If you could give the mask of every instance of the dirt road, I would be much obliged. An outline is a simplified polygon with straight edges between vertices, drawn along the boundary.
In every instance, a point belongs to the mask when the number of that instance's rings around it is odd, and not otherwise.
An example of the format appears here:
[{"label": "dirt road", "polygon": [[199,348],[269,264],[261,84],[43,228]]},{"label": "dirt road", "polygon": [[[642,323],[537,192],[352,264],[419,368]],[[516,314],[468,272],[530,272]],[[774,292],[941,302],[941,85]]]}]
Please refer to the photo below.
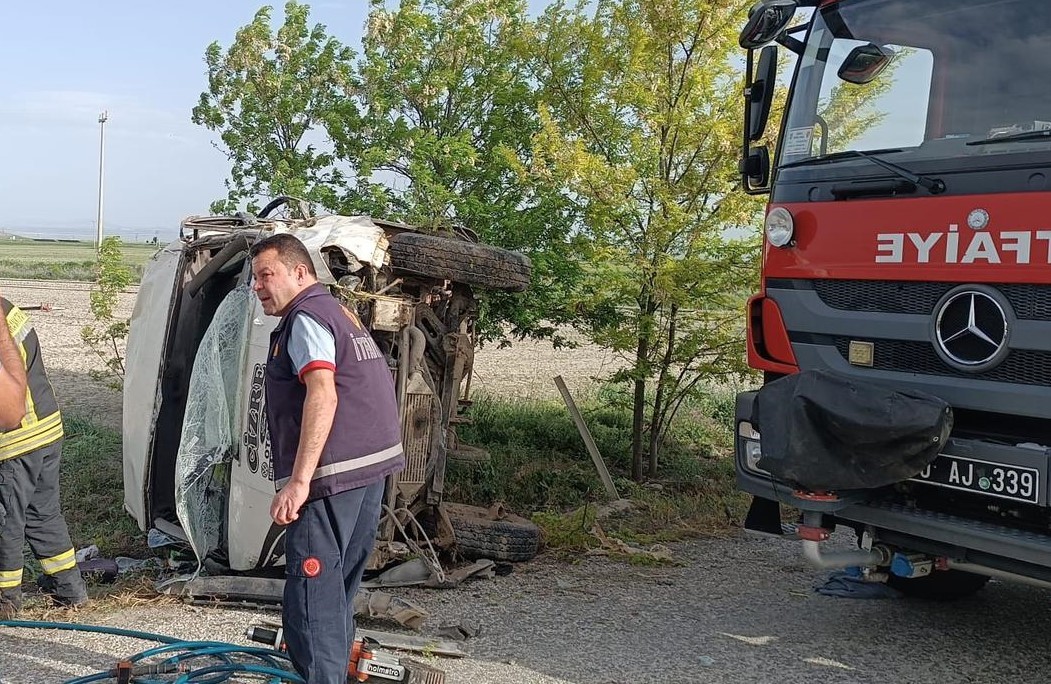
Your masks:
[{"label": "dirt road", "polygon": [[[81,328],[92,323],[89,307],[90,287],[85,283],[60,283],[44,281],[17,281],[0,279],[0,293],[18,305],[35,306],[50,302],[52,311],[30,311],[39,335],[52,382],[66,413],[90,417],[97,422],[119,430],[121,426],[121,395],[106,383],[92,378],[90,373],[106,370],[102,360],[85,347],[80,334]],[[521,342],[501,350],[495,344],[485,345],[477,354],[471,392],[518,398],[560,397],[551,377],[561,374],[574,395],[581,396],[594,388],[593,378],[608,373],[620,363],[614,354],[585,343],[575,349],[555,349],[547,342]],[[131,317],[135,299],[135,288],[120,297],[117,314],[121,317]]]}]

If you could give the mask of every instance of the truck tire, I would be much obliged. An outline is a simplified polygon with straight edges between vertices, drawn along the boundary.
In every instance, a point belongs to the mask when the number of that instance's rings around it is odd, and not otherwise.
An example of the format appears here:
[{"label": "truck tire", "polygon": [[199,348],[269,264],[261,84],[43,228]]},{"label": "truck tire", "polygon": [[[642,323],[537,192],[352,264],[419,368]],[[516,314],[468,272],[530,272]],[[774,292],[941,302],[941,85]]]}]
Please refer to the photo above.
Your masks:
[{"label": "truck tire", "polygon": [[536,556],[539,548],[540,532],[538,527],[530,521],[520,517],[511,515],[499,520],[495,520],[479,517],[450,514],[449,518],[455,535],[458,550],[463,557],[471,559],[484,558],[500,561],[520,562],[530,560]]},{"label": "truck tire", "polygon": [[393,271],[427,277],[448,279],[455,282],[513,292],[521,292],[529,287],[531,272],[531,262],[525,255],[489,245],[411,232],[403,232],[389,238],[389,252]]},{"label": "truck tire", "polygon": [[904,578],[892,575],[887,580],[888,585],[900,591],[907,596],[911,597],[937,601],[951,601],[961,599],[974,594],[984,587],[990,579],[988,576],[956,570],[933,571],[930,575],[917,578]]}]

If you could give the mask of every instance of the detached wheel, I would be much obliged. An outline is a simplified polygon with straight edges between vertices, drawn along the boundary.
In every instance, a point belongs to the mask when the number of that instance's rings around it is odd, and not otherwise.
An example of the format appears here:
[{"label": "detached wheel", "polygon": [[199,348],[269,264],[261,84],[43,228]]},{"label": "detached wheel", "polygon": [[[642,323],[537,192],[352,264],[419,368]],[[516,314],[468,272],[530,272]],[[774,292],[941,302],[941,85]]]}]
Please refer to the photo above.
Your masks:
[{"label": "detached wheel", "polygon": [[448,504],[448,516],[452,526],[459,551],[466,559],[486,558],[501,561],[521,562],[530,560],[535,557],[539,549],[540,531],[536,525],[527,519],[513,515],[507,515],[496,521],[478,513],[472,514],[470,507]]},{"label": "detached wheel", "polygon": [[519,293],[529,287],[531,272],[531,262],[525,255],[489,245],[411,232],[404,232],[391,236],[389,249],[392,269],[396,272],[432,278],[440,278],[466,284]]},{"label": "detached wheel", "polygon": [[887,580],[888,585],[911,597],[937,601],[951,601],[961,599],[973,595],[985,586],[991,577],[957,570],[933,571],[930,575],[917,578],[904,578],[892,575]]}]

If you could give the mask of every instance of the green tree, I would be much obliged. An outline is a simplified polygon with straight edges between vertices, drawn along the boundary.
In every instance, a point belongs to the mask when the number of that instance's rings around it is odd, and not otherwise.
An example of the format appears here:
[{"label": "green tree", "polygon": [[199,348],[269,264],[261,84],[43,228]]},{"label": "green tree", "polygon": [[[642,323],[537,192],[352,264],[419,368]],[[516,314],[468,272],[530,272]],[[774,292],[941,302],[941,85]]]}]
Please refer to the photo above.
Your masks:
[{"label": "green tree", "polygon": [[529,77],[525,36],[529,33],[524,0],[402,0],[396,10],[387,10],[384,0],[372,0],[358,71],[360,86],[357,100],[344,102],[343,125],[332,130],[341,158],[356,160],[356,181],[342,206],[359,212],[397,217],[411,223],[436,229],[462,225],[488,243],[526,252],[534,263],[533,286],[522,296],[483,293],[483,313],[491,325],[486,332],[496,335],[498,322],[509,324],[514,335],[551,335],[570,312],[563,306],[579,272],[566,236],[574,220],[574,206],[551,184],[522,173],[531,160],[531,138],[539,129],[535,85]]},{"label": "green tree", "polygon": [[108,379],[115,388],[119,389],[123,386],[124,370],[124,351],[130,324],[129,319],[118,318],[115,313],[119,294],[132,283],[132,273],[124,263],[121,239],[115,235],[103,239],[97,256],[95,284],[89,296],[90,309],[96,324],[83,326],[80,337],[99,357],[106,367],[106,371],[92,371],[91,376],[97,379]]},{"label": "green tree", "polygon": [[226,181],[228,196],[212,204],[212,212],[230,212],[248,202],[250,210],[256,210],[256,198],[287,194],[332,207],[346,178],[332,152],[325,128],[338,106],[353,92],[353,51],[328,35],[323,25],[308,26],[309,6],[291,0],[284,6],[284,24],[275,32],[271,29],[272,6],[261,7],[252,21],[237,32],[234,42],[225,52],[217,41],[207,47],[208,91],[203,93],[192,112],[192,121],[220,134],[223,149],[232,164],[231,177]]},{"label": "green tree", "polygon": [[403,220],[437,230],[459,225],[494,245],[524,251],[533,259],[533,286],[524,295],[482,292],[482,336],[556,336],[557,326],[573,314],[563,306],[579,273],[574,246],[566,234],[575,221],[575,206],[553,185],[523,171],[531,164],[531,138],[539,129],[535,83],[530,80],[524,55],[527,25],[524,0],[405,0],[393,11],[381,0],[372,0],[361,60],[355,64],[351,52],[318,25],[308,32],[309,7],[289,1],[284,26],[273,36],[270,7],[263,7],[224,54],[217,43],[208,47],[209,88],[194,111],[194,121],[218,132],[233,166],[228,198],[213,205],[213,211],[230,211],[247,198],[288,193],[317,202],[331,210]]},{"label": "green tree", "polygon": [[741,240],[727,237],[730,228],[752,225],[762,204],[739,191],[738,163],[742,104],[736,37],[751,2],[716,2],[705,0],[599,0],[569,8],[562,1],[548,10],[540,21],[535,71],[546,105],[543,129],[535,141],[539,156],[534,172],[563,182],[584,216],[583,227],[592,244],[585,286],[575,303],[585,330],[595,342],[625,354],[629,365],[613,379],[630,385],[633,405],[633,476],[655,475],[661,443],[684,400],[697,390],[700,381],[747,373],[743,355],[742,300],[756,282],[758,236],[753,231]]}]

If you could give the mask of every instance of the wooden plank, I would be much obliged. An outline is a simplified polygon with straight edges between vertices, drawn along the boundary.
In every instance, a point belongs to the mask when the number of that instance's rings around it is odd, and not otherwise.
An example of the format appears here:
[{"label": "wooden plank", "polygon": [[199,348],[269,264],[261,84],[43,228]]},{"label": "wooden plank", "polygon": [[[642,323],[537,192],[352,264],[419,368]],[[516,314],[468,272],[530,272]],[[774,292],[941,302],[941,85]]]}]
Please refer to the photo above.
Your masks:
[{"label": "wooden plank", "polygon": [[597,469],[608,494],[614,501],[620,498],[616,488],[594,440],[581,415],[562,377],[558,375],[553,379],[563,398],[580,434]]}]

